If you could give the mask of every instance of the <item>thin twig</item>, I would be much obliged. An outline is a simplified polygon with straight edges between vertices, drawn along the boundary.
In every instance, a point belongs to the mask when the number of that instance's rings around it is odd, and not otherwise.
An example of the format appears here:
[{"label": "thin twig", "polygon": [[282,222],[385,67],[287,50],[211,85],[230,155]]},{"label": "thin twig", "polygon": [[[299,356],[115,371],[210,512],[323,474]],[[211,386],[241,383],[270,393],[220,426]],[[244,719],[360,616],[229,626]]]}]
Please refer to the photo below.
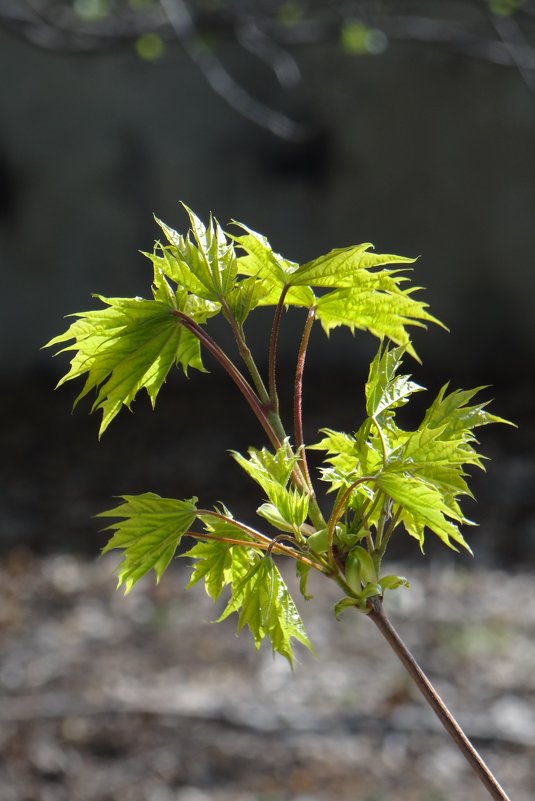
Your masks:
[{"label": "thin twig", "polygon": [[[220,519],[230,524],[243,531],[254,540],[253,542],[241,541],[237,540],[232,543],[243,546],[258,547],[270,551],[274,549],[279,553],[284,554],[304,563],[324,573],[322,566],[316,563],[292,548],[284,545],[251,527],[221,513],[210,510],[200,510],[196,513],[199,517],[210,516]],[[217,535],[208,533],[201,533],[187,532],[187,534],[201,539],[205,537],[209,539],[219,539],[222,541],[231,541]]]},{"label": "thin twig", "polygon": [[159,0],[160,5],[187,54],[198,67],[213,90],[232,108],[244,117],[261,127],[269,130],[277,136],[292,142],[304,142],[310,137],[309,129],[281,112],[270,107],[251,95],[238,83],[233,79],[220,60],[200,40],[193,17],[183,0]]},{"label": "thin twig", "polygon": [[393,532],[398,525],[402,510],[402,506],[398,506],[396,512],[393,517],[392,517],[386,530],[382,536],[381,542],[377,544],[377,548],[379,559],[382,559],[386,550],[388,543]]},{"label": "thin twig", "polygon": [[299,455],[301,467],[307,483],[313,493],[313,488],[308,468],[304,438],[302,418],[302,389],[304,368],[307,349],[313,324],[315,319],[315,306],[311,306],[309,309],[299,349],[296,370],[294,386],[294,432],[296,449]]},{"label": "thin twig", "polygon": [[492,797],[498,801],[510,801],[509,798],[440,697],[437,692],[385,614],[383,608],[382,601],[377,597],[369,600],[369,612],[368,617],[372,620],[400,660],[422,694],[454,741],[460,751],[476,773]]},{"label": "thin twig", "polygon": [[529,67],[523,62],[522,54],[522,50],[528,47],[525,36],[517,21],[512,15],[506,16],[495,14],[491,14],[493,26],[500,37],[512,61],[517,68],[528,89],[531,93],[535,93],[535,78],[533,70],[534,64]]},{"label": "thin twig", "polygon": [[308,467],[302,420],[302,389],[304,368],[307,349],[313,324],[315,319],[315,306],[310,306],[299,349],[294,384],[294,431],[296,451],[299,457],[299,464],[309,495],[309,515],[315,526],[319,529],[325,525],[325,520],[316,499],[316,495]]}]

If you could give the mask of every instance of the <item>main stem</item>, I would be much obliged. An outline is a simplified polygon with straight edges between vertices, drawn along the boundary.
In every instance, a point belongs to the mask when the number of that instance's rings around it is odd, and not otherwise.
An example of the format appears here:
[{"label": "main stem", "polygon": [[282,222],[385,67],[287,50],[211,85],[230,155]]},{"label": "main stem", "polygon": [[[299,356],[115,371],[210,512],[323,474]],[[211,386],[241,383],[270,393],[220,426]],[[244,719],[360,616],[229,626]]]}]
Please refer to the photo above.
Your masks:
[{"label": "main stem", "polygon": [[384,612],[382,602],[379,598],[370,599],[370,610],[368,616],[374,623],[398,657],[424,697],[454,741],[460,751],[476,773],[492,797],[498,801],[511,801],[508,796],[465,734],[397,632]]},{"label": "main stem", "polygon": [[309,491],[309,516],[317,529],[323,528],[326,523],[317,501],[313,484],[310,475],[307,461],[302,419],[302,391],[305,360],[312,327],[315,319],[315,305],[309,308],[305,325],[299,349],[294,384],[294,429],[295,443],[299,458],[300,469]]}]

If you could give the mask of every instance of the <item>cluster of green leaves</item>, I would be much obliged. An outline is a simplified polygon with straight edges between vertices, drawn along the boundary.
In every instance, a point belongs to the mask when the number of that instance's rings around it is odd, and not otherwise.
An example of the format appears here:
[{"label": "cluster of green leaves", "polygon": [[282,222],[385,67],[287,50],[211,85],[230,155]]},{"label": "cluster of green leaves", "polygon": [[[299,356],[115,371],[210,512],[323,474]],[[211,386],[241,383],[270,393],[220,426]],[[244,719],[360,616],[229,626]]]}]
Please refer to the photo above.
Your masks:
[{"label": "cluster of green leaves", "polygon": [[[248,625],[257,648],[266,637],[274,648],[291,662],[293,638],[310,648],[303,624],[273,557],[285,556],[295,561],[304,598],[309,571],[314,570],[336,581],[344,593],[336,612],[353,605],[367,612],[369,599],[409,583],[402,577],[381,573],[382,560],[393,532],[402,528],[423,547],[426,529],[450,547],[468,546],[458,526],[467,523],[458,501],[469,494],[465,466],[483,467],[473,430],[481,425],[504,421],[486,411],[484,403],[469,404],[478,390],[450,392],[444,386],[415,431],[402,430],[395,415],[421,387],[399,371],[405,353],[416,357],[407,327],[438,323],[408,285],[405,271],[413,259],[372,253],[370,243],[338,249],[305,264],[291,262],[274,252],[266,238],[237,222],[238,233],[228,234],[213,217],[206,226],[186,207],[191,228],[185,237],[158,220],[165,237],[149,255],[153,270],[152,299],[97,297],[104,307],[78,314],[68,330],[48,343],[73,353],[70,368],[59,384],[81,377],[86,381],[75,402],[95,389],[93,410],[102,409],[101,434],[124,405],[128,407],[143,388],[153,404],[171,368],[204,370],[201,354],[203,345],[221,363],[249,402],[271,440],[271,448],[250,448],[247,457],[233,452],[234,459],[259,487],[265,497],[259,507],[260,531],[235,520],[225,507],[199,510],[196,498],[184,501],[165,499],[151,493],[124,497],[119,505],[103,513],[114,533],[104,551],[123,550],[118,582],[128,591],[151,569],[159,580],[185,536],[196,542],[186,555],[194,561],[189,587],[202,580],[210,597],[216,601],[225,590],[229,598],[219,620],[237,612],[239,630]],[[309,310],[298,362],[302,369],[311,323],[318,321],[326,333],[339,326],[368,331],[381,341],[365,386],[366,418],[353,434],[324,429],[321,441],[309,447],[326,452],[321,476],[336,496],[328,516],[321,512],[307,465],[307,448],[299,426],[302,370],[297,370],[294,402],[295,442],[288,435],[279,414],[274,373],[277,339],[282,309],[293,306]],[[250,313],[258,306],[276,306],[270,348],[268,390],[247,345],[244,326]],[[252,383],[247,381],[227,354],[211,339],[205,325],[219,313],[229,322]]]},{"label": "cluster of green leaves", "polygon": [[[323,439],[311,447],[326,452],[326,466],[322,470],[322,477],[337,494],[332,525],[336,524],[330,544],[327,536],[323,536],[323,546],[346,554],[346,577],[357,593],[361,583],[360,601],[406,583],[402,577],[380,577],[380,565],[390,538],[399,526],[416,539],[423,551],[425,531],[430,530],[447,546],[456,550],[459,545],[471,551],[459,528],[459,524],[474,525],[462,513],[459,501],[462,496],[472,496],[466,480],[465,468],[470,465],[483,469],[483,458],[477,451],[474,429],[487,424],[508,422],[486,410],[487,403],[469,404],[480,389],[448,392],[447,385],[442,388],[427,410],[420,425],[413,431],[403,430],[396,422],[396,411],[407,403],[413,394],[424,389],[407,375],[397,375],[405,349],[400,347],[381,347],[371,364],[365,389],[367,417],[354,435],[325,429]],[[366,543],[367,551],[360,546],[361,541]]]},{"label": "cluster of green leaves", "polygon": [[[153,299],[97,297],[107,308],[72,315],[78,319],[65,332],[48,343],[51,347],[75,340],[63,350],[76,352],[70,368],[61,383],[81,377],[87,378],[77,401],[93,389],[99,389],[92,410],[102,410],[101,435],[123,406],[129,407],[139,391],[144,388],[153,403],[171,367],[178,364],[186,374],[189,368],[203,370],[199,339],[181,324],[176,312],[182,313],[199,326],[221,312],[240,331],[254,307],[278,304],[283,291],[285,306],[316,307],[316,316],[326,332],[338,326],[370,330],[374,334],[404,345],[414,355],[406,326],[435,320],[426,310],[426,304],[413,298],[414,289],[403,289],[402,283],[408,279],[397,270],[376,269],[386,264],[411,263],[413,259],[371,253],[369,244],[337,250],[301,266],[286,260],[274,253],[265,238],[241,226],[247,232],[239,236],[227,236],[214,218],[206,228],[195,214],[188,209],[192,231],[184,237],[158,220],[168,244],[157,243],[153,253],[148,255],[153,264]],[[317,299],[311,287],[329,288],[328,292]]]},{"label": "cluster of green leaves", "polygon": [[[258,649],[265,636],[270,640],[272,647],[292,663],[292,637],[311,648],[298,612],[282,577],[271,556],[262,553],[271,546],[270,539],[235,520],[225,507],[213,511],[198,509],[196,497],[185,501],[163,498],[153,493],[146,493],[136,496],[123,496],[119,506],[98,515],[104,518],[113,518],[117,521],[106,528],[115,532],[102,552],[118,549],[123,550],[123,558],[118,570],[118,583],[128,593],[139,579],[153,568],[158,581],[175,554],[184,535],[200,540],[182,556],[193,559],[193,569],[188,588],[203,580],[209,597],[216,601],[227,586],[230,590],[230,600],[218,620],[223,620],[234,612],[239,613],[238,632],[247,624]],[[190,528],[197,520],[203,524],[204,532],[194,532]]]}]

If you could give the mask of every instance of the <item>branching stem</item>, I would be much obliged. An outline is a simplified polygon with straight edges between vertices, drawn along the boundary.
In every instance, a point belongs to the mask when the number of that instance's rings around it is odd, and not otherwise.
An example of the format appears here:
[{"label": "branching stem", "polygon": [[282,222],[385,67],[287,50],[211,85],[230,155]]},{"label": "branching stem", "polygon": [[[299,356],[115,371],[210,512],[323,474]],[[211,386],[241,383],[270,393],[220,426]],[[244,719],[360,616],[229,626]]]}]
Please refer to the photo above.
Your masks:
[{"label": "branching stem", "polygon": [[277,449],[281,447],[281,442],[274,429],[260,400],[251,386],[236,366],[228,357],[220,347],[204,329],[183,312],[176,310],[173,313],[181,322],[217,360],[230,376],[246,400],[262,426],[273,446]]},{"label": "branching stem", "polygon": [[309,308],[298,353],[294,387],[294,424],[295,444],[300,456],[300,464],[308,486],[313,493],[313,488],[308,468],[305,446],[302,418],[302,389],[304,368],[307,350],[311,332],[315,317],[315,305]]},{"label": "branching stem", "polygon": [[378,557],[381,561],[384,555],[391,536],[397,525],[398,525],[402,510],[399,506],[394,515],[389,522],[389,524],[383,534],[381,542],[377,544]]},{"label": "branching stem", "polygon": [[447,707],[383,611],[382,601],[377,597],[369,600],[369,612],[368,616],[374,623],[400,660],[422,694],[454,741],[460,751],[476,773],[492,797],[498,801],[510,801],[508,796],[472,744]]},{"label": "branching stem", "polygon": [[[286,437],[280,416],[269,410],[269,402],[263,403],[249,383],[240,371],[221,348],[206,331],[185,313],[175,310],[173,313],[180,321],[200,342],[214,357],[228,373],[248,403],[264,430],[275,449],[280,449]],[[292,472],[292,478],[297,487],[304,491],[309,492],[305,477],[301,473],[297,466]],[[317,527],[319,522],[317,518],[313,521]],[[253,360],[248,350],[250,360],[253,365]],[[288,446],[290,456],[292,453],[290,446]]]},{"label": "branching stem", "polygon": [[290,286],[286,284],[282,290],[280,297],[275,310],[270,340],[268,364],[269,374],[269,394],[273,411],[278,415],[279,411],[279,402],[276,383],[276,368],[277,348],[278,338],[285,298]]},{"label": "branching stem", "polygon": [[376,481],[375,476],[363,476],[356,480],[349,486],[338,500],[333,509],[327,525],[327,538],[328,546],[327,550],[330,564],[335,568],[336,564],[333,551],[334,535],[337,523],[344,511],[346,503],[352,491],[360,484],[369,481]]},{"label": "branching stem", "polygon": [[[222,520],[241,530],[255,541],[251,542],[237,540],[233,540],[232,543],[244,547],[258,547],[269,552],[274,551],[278,553],[282,553],[312,567],[321,572],[325,572],[322,566],[309,559],[294,549],[286,546],[249,526],[214,510],[203,510],[197,511],[197,516],[201,518],[209,516]],[[202,533],[188,532],[188,535],[201,539],[215,539],[230,543],[231,539],[207,532]]]},{"label": "branching stem", "polygon": [[304,367],[308,345],[312,328],[315,318],[315,305],[309,308],[299,349],[294,384],[294,427],[295,443],[299,458],[300,468],[309,493],[309,511],[310,517],[316,527],[321,528],[325,526],[325,520],[317,502],[314,488],[308,468],[302,420],[302,391]]},{"label": "branching stem", "polygon": [[227,302],[223,299],[221,300],[225,316],[233,332],[240,355],[248,370],[261,402],[268,408],[270,405],[270,397],[245,339],[243,331],[243,327],[238,324]]},{"label": "branching stem", "polygon": [[372,420],[375,425],[377,431],[380,439],[381,443],[383,462],[383,467],[386,468],[387,464],[387,450],[385,438],[382,429],[375,416],[372,416]]}]

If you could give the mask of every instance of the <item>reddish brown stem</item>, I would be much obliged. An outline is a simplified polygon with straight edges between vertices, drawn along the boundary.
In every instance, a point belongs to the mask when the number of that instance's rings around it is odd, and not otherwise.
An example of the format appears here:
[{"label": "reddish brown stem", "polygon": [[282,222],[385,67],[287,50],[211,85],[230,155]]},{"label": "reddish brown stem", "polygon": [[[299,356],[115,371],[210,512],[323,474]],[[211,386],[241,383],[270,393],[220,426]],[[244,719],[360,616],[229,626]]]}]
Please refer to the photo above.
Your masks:
[{"label": "reddish brown stem", "polygon": [[243,395],[265,431],[270,441],[276,449],[280,448],[281,443],[269,420],[265,409],[251,386],[240,371],[217,344],[202,327],[181,311],[175,310],[173,313],[180,321],[216,359],[227,372]]},{"label": "reddish brown stem", "polygon": [[374,623],[396,654],[426,700],[438,717],[440,721],[453,740],[460,751],[476,773],[492,797],[498,801],[511,801],[457,722],[385,614],[382,603],[378,597],[370,600],[370,610],[368,616]]},{"label": "reddish brown stem", "polygon": [[[322,566],[308,558],[292,548],[284,545],[256,530],[236,520],[216,511],[206,510],[198,510],[197,514],[200,517],[209,516],[217,518],[231,524],[251,537],[254,542],[232,540],[232,544],[242,545],[246,547],[248,545],[265,549],[269,552],[274,549],[278,552],[289,556],[322,572]],[[208,533],[202,533],[186,532],[191,536],[199,538],[216,539],[230,543],[231,539]]]}]

